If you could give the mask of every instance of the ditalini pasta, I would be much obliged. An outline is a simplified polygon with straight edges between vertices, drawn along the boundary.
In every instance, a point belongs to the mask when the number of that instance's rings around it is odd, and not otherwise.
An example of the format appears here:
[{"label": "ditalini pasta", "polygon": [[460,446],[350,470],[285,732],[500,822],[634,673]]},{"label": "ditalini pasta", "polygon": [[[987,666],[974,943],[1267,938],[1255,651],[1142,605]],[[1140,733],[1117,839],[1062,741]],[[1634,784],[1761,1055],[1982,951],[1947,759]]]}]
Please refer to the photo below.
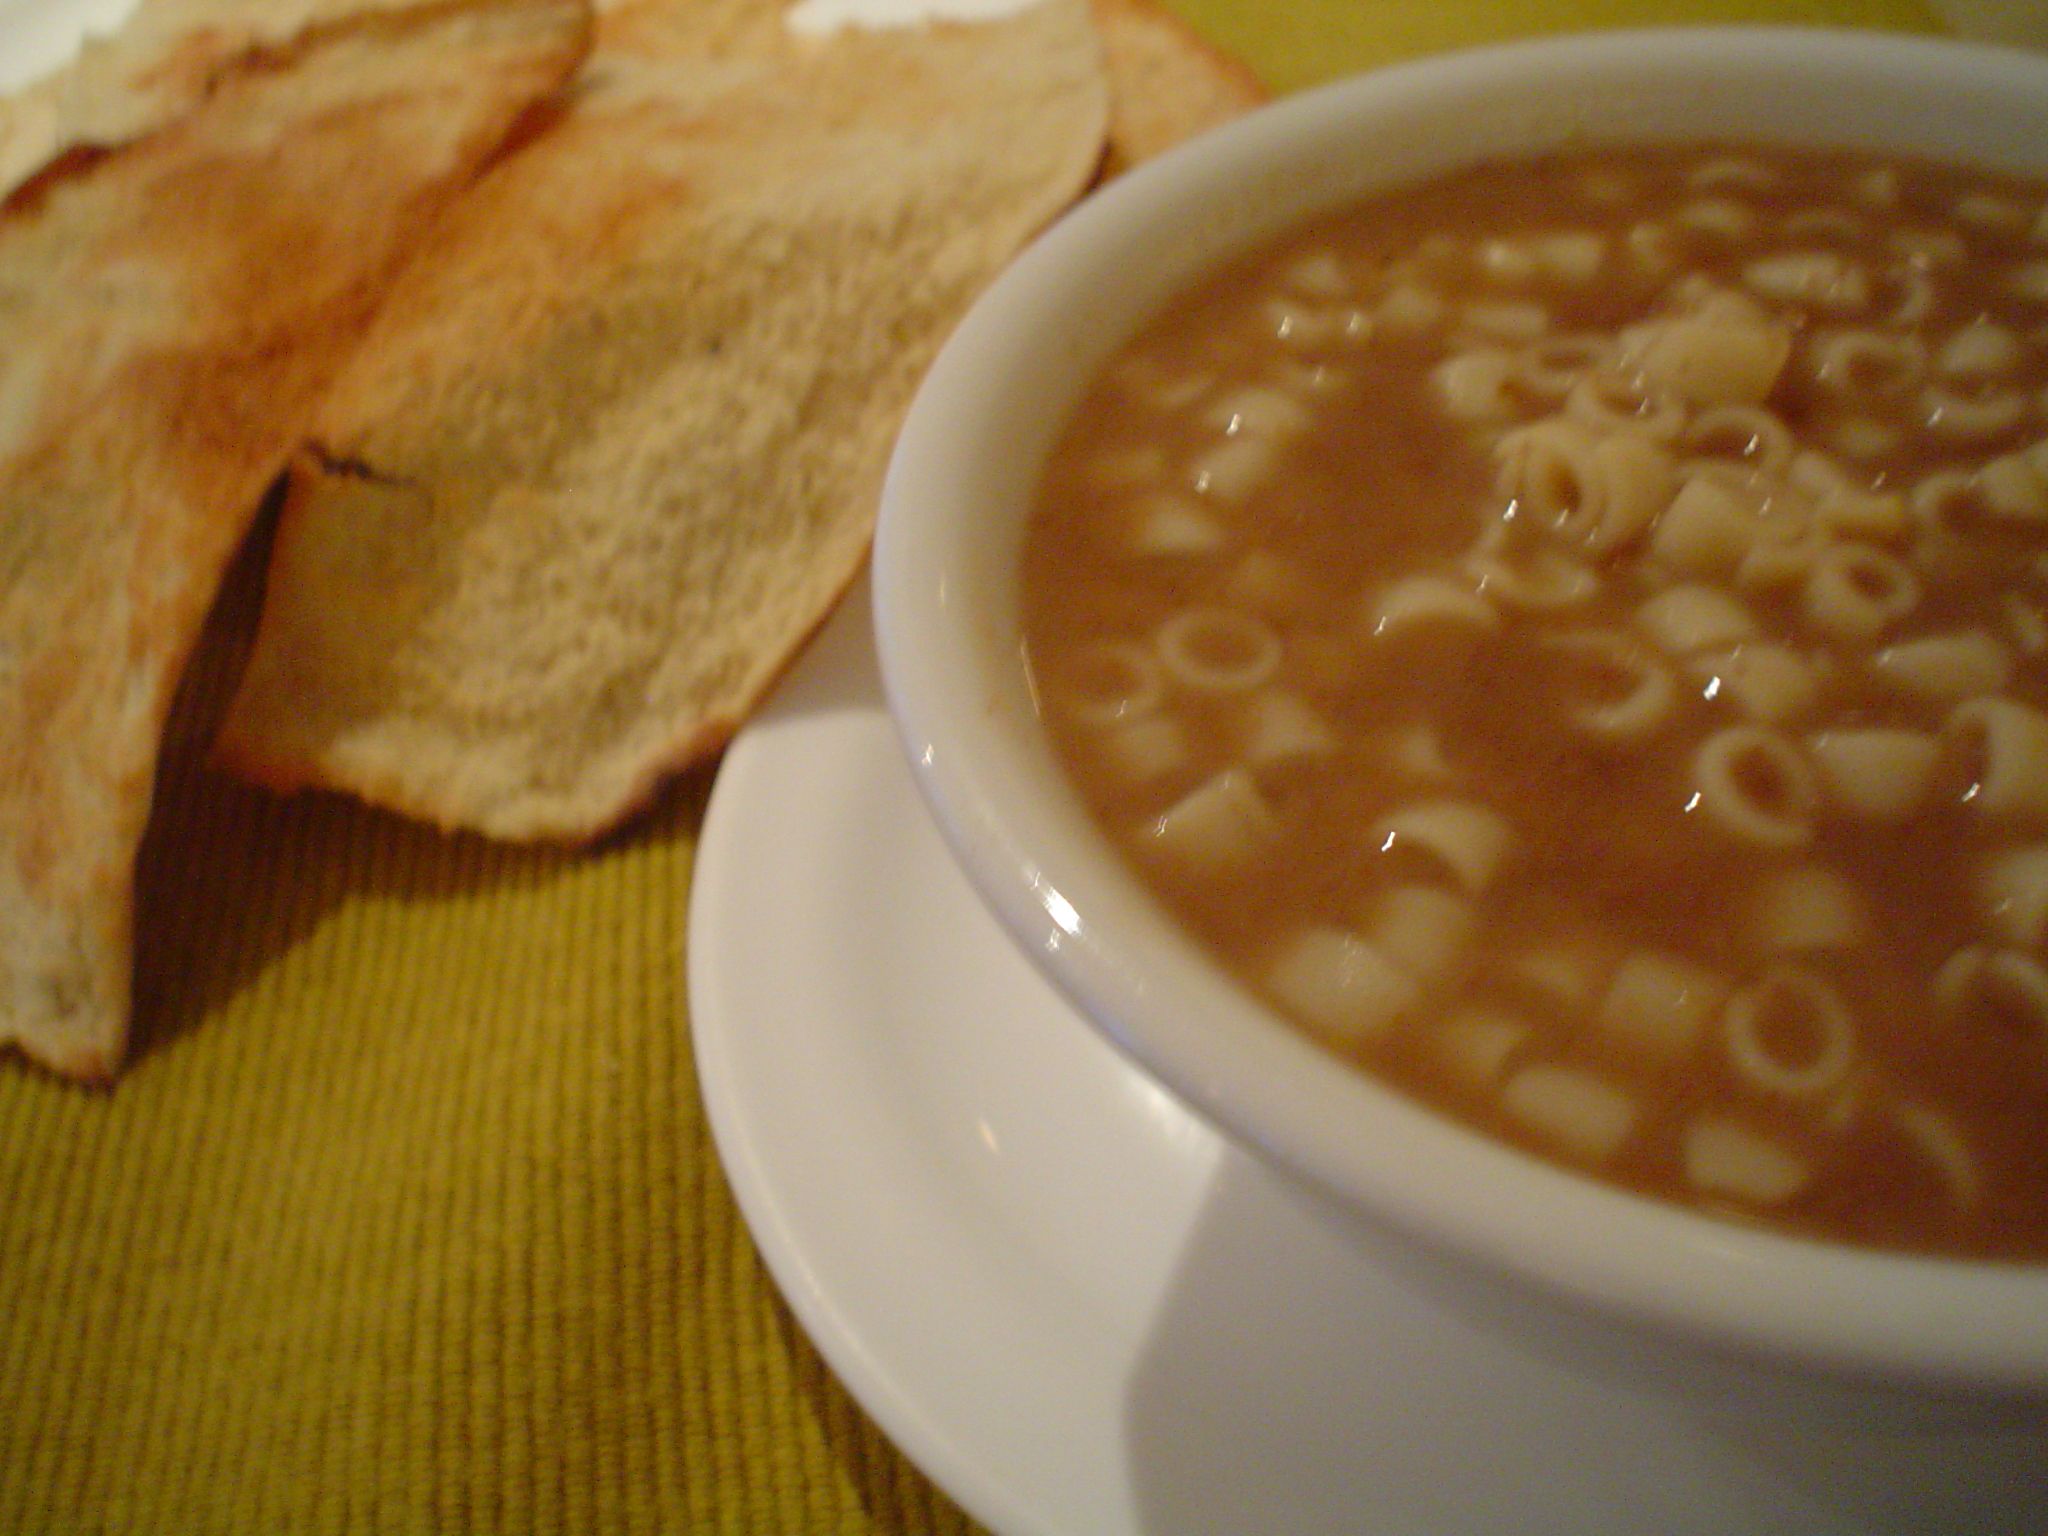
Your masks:
[{"label": "ditalini pasta", "polygon": [[1240,260],[1170,305],[1114,361],[1052,455],[1026,543],[1023,600],[1027,661],[1047,732],[1104,832],[1217,960],[1319,1044],[1473,1127],[1646,1195],[1818,1238],[2048,1263],[2048,189],[1995,174],[1868,156],[1714,147],[1573,155],[1470,172],[1335,215]]}]

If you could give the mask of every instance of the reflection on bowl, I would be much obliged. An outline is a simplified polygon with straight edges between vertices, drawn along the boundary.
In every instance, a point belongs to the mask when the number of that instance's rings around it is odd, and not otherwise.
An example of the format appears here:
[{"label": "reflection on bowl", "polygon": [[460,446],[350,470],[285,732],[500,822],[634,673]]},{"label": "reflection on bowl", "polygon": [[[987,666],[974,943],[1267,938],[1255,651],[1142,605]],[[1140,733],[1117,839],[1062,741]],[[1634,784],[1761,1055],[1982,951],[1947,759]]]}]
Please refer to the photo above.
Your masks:
[{"label": "reflection on bowl", "polygon": [[[1787,444],[1770,465],[1776,494],[1752,498],[1791,376],[1819,377],[1862,342],[1861,306],[1910,304],[1910,284],[1853,257],[1860,239],[1923,271],[1937,236],[1914,214],[1885,229],[1887,155],[2040,175],[2048,64],[2022,55],[1845,34],[1728,31],[1619,34],[1494,50],[1393,70],[1291,100],[1186,148],[1089,202],[1033,249],[970,316],[921,392],[892,464],[876,558],[878,629],[889,698],[924,791],[966,872],[1018,941],[1107,1036],[1232,1135],[1367,1220],[1407,1233],[1453,1264],[1648,1330],[1666,1347],[1953,1398],[2048,1398],[2048,1266],[2024,1237],[1998,1259],[2011,1216],[1838,1243],[1858,1226],[1738,1224],[1673,1203],[1689,1193],[1761,1217],[1813,1181],[1790,1104],[1845,1121],[1882,1115],[1959,1211],[1990,1185],[1960,1111],[1930,1109],[1843,1021],[1884,988],[1826,949],[1856,928],[1860,890],[1820,854],[1871,834],[1812,831],[1837,811],[1896,823],[1901,779],[1966,769],[1977,816],[2047,722],[2003,693],[2025,637],[1904,659],[1928,685],[1896,721],[1851,698],[1836,729],[1798,720],[1800,665],[1817,698],[1920,603],[1931,527],[1997,516],[1999,475],[1971,468],[1968,507],[1899,491],[1898,431],[1859,406],[1834,420],[1810,400],[1789,412],[1831,442]],[[1580,724],[1627,736],[1648,682],[1745,643],[1793,664],[1710,668],[1720,697],[1678,753],[1716,835],[1756,855],[1737,878],[1774,938],[1716,968],[1608,933],[1588,1018],[1645,1021],[1636,1041],[1707,1029],[1783,1124],[1692,1101],[1669,1131],[1674,1188],[1584,1178],[1639,1129],[1639,1105],[1609,1067],[1511,1056],[1526,1021],[1495,1005],[1528,935],[1486,925],[1485,902],[1543,909],[1542,891],[1490,898],[1501,849],[1526,840],[1512,789],[1415,796],[1380,819],[1432,866],[1431,876],[1348,892],[1340,921],[1286,918],[1278,881],[1247,902],[1243,952],[1218,958],[1140,877],[1151,849],[1117,852],[1102,830],[1135,802],[1071,787],[1090,713],[1119,717],[1151,681],[1110,629],[1062,660],[1054,622],[1026,598],[1081,579],[1044,552],[1085,530],[1028,531],[1050,462],[1064,503],[1084,506],[1089,464],[1141,457],[1106,422],[1103,369],[1173,296],[1305,222],[1401,186],[1453,177],[1450,203],[1488,204],[1461,171],[1558,154],[1545,182],[1501,183],[1502,224],[1458,250],[1346,246],[1330,225],[1230,281],[1277,329],[1428,330],[1437,350],[1404,342],[1385,399],[1431,396],[1485,472],[1471,483],[1505,498],[1468,549],[1416,541],[1363,583],[1380,618],[1489,633],[1510,659],[1545,652],[1562,689],[1600,684]],[[1397,712],[1367,656],[1325,666],[1333,693],[1267,685],[1299,635],[1261,616],[1260,599],[1173,609],[1170,588],[1104,595],[1096,620],[1128,605],[1182,691],[1245,694],[1294,752],[1324,736],[1362,675],[1360,713]],[[1174,793],[1142,819],[1199,865],[1278,817],[1245,763],[1204,756],[1209,738],[1268,739],[1209,714],[1180,733],[1198,741],[1129,747]],[[1155,562],[1220,542],[1212,512],[1266,471],[1241,426],[1311,412],[1320,362],[1310,345],[1292,363],[1299,393],[1243,382],[1195,499],[1152,496],[1127,538]],[[1468,1034],[1498,1115],[1448,1105],[1510,1138],[1481,1135],[1350,1065],[1397,1014],[1500,1025]],[[2025,1001],[2038,964],[2013,912],[2026,906],[2030,810],[1971,856],[1996,871],[1995,944],[1957,945],[1928,985]],[[1722,241],[1749,205],[1720,183],[1756,176],[1809,180],[1800,239],[1684,271],[1685,222]],[[2027,330],[1946,319],[1934,381],[1981,409],[1985,368],[2038,344]],[[1599,204],[1649,147],[1732,143],[1838,155],[1818,162],[1714,151],[1665,157],[1677,200],[1600,221]],[[1975,463],[2010,458],[2012,494],[2048,477],[2035,380]],[[1591,284],[1590,315],[1631,282],[1657,298],[1653,322],[1592,334],[1562,290]],[[1714,530],[1792,506],[1803,521],[1762,570]],[[2016,291],[2048,252],[2048,228],[2025,208],[2009,236]],[[1171,387],[1172,334],[1117,365],[1148,388]],[[1513,291],[1479,293],[1411,279],[1434,258]],[[1554,231],[1527,200],[1587,203]],[[1573,607],[1605,583],[1611,608],[1596,625]],[[1454,964],[1440,958],[1477,911],[1480,934]],[[1050,700],[1019,662],[1028,633]],[[1993,181],[1945,197],[1999,202]],[[1456,749],[1460,717],[1426,720]]]}]

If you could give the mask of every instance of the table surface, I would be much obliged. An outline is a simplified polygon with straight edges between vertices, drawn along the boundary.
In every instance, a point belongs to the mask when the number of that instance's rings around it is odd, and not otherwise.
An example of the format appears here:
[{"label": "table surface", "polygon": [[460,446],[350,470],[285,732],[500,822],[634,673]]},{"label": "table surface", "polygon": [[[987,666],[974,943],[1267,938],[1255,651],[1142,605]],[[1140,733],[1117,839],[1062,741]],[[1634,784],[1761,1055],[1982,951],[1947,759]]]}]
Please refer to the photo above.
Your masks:
[{"label": "table surface", "polygon": [[[693,856],[716,764],[680,778],[629,832],[583,853],[508,848],[437,834],[335,799],[277,800],[207,772],[199,748],[255,597],[254,569],[238,570],[176,714],[157,812],[141,861],[137,1060],[114,1091],[85,1093],[0,1061],[0,1531],[717,1530],[740,1532],[955,1532],[972,1524],[891,1446],[832,1377],[773,1290],[719,1171],[692,1068],[682,954]],[[1971,0],[1470,0],[1172,0],[1201,31],[1244,57],[1277,92],[1437,49],[1575,27],[1686,21],[1795,21],[2048,35],[2043,6]]]}]

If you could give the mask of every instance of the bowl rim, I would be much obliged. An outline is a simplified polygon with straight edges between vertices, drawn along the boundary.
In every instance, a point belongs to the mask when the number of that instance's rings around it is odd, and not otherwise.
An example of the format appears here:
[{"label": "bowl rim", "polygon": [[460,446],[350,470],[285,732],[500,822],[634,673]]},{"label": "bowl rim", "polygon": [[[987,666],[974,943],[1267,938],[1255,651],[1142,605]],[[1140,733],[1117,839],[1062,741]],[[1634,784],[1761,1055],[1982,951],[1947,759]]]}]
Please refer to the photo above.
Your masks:
[{"label": "bowl rim", "polygon": [[[1474,157],[1454,114],[1479,108],[1474,134],[1557,133],[1676,139],[1615,117],[1625,78],[1647,89],[1715,81],[1730,115],[1799,78],[1806,99],[1769,103],[1780,119],[1810,126],[1729,135],[1854,142],[1825,83],[1921,90],[1965,86],[1973,102],[2048,104],[2048,58],[1996,46],[1824,29],[1768,27],[1627,29],[1506,44],[1403,63],[1287,97],[1142,166],[1086,200],[1032,245],[971,309],[926,377],[903,427],[886,477],[873,564],[878,648],[888,706],[917,783],[957,864],[1020,949],[1114,1045],[1230,1136],[1351,1209],[1437,1249],[1534,1282],[1555,1298],[1732,1355],[1876,1383],[1977,1396],[2048,1395],[2048,1266],[1894,1254],[1772,1233],[1705,1216],[1566,1171],[1453,1122],[1335,1061],[1231,982],[1160,912],[1046,776],[1051,760],[1016,715],[1022,683],[980,669],[1015,642],[984,520],[964,514],[995,502],[1012,522],[1077,386],[1146,311],[1132,311],[1118,335],[1079,335],[1063,309],[1118,282],[1149,282],[1164,296],[1217,259],[1348,195],[1327,188],[1376,171],[1339,167],[1342,149],[1432,123],[1441,142],[1405,151],[1427,163],[1379,179],[1389,186]],[[1908,129],[1901,117],[1894,147],[1951,158],[2002,158],[1958,137],[1953,116]],[[1197,233],[1178,276],[1131,277],[1128,263],[1167,228]],[[2048,146],[2011,153],[2048,174]]]}]

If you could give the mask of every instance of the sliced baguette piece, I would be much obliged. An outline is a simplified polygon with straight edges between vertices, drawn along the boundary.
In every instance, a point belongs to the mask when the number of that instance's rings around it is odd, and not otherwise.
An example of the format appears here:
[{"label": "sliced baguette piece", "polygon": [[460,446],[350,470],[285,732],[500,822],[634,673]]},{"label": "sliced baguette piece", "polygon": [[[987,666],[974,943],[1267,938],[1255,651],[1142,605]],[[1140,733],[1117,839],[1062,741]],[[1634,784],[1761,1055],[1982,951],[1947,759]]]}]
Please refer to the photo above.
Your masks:
[{"label": "sliced baguette piece", "polygon": [[[397,8],[409,0],[139,0],[120,28],[106,37],[89,40],[73,62],[0,101],[0,196],[66,148],[122,142],[168,121],[202,100],[208,79],[226,59],[254,44],[282,42],[310,25],[365,10]],[[1101,171],[1104,179],[1267,100],[1265,89],[1247,66],[1210,43],[1158,0],[1090,0],[1094,23],[1103,47],[1111,95],[1109,139]]]},{"label": "sliced baguette piece", "polygon": [[154,770],[172,693],[230,557],[410,240],[472,178],[533,106],[566,81],[588,46],[589,12],[581,0],[459,0],[317,30],[280,49],[249,54],[217,77],[204,103],[160,132],[105,152],[66,155],[0,205],[0,625],[0,1037],[61,1074],[95,1080],[116,1070],[128,1032],[134,863],[151,803]]},{"label": "sliced baguette piece", "polygon": [[1260,79],[1243,63],[1207,41],[1158,0],[1091,0],[1094,20],[1103,45],[1111,88],[1112,112],[1102,176],[1105,180],[1203,131],[1233,119],[1269,99]]},{"label": "sliced baguette piece", "polygon": [[203,102],[216,77],[252,48],[280,46],[311,27],[364,11],[403,8],[415,0],[138,0],[118,26],[104,35],[87,35],[72,60],[0,99],[0,197],[50,162],[71,150],[106,148],[152,133]]},{"label": "sliced baguette piece", "polygon": [[919,376],[960,314],[1014,251],[1086,186],[1100,158],[1108,109],[1099,53],[1083,0],[1045,0],[1001,21],[796,37],[770,0],[644,1],[602,15],[597,50],[567,111],[466,196],[403,278],[327,402],[289,481],[252,655],[216,747],[228,767],[278,789],[334,787],[431,822],[510,839],[587,840],[618,824],[671,773],[720,747],[842,592],[865,556],[890,443]]}]

